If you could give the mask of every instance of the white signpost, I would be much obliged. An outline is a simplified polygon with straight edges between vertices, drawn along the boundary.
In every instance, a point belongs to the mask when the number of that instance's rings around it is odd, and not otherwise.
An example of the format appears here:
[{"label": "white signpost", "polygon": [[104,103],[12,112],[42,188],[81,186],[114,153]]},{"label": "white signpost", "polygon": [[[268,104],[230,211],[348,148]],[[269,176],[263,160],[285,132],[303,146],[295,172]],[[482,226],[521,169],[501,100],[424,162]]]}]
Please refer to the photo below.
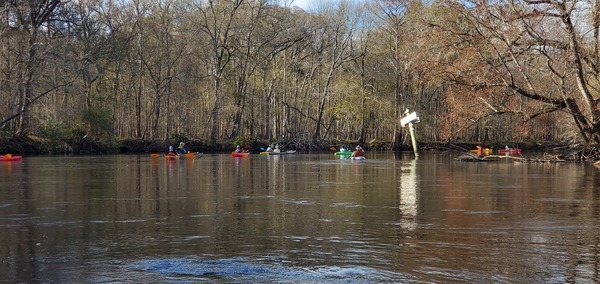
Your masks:
[{"label": "white signpost", "polygon": [[417,116],[416,112],[409,113],[409,112],[408,108],[405,112],[406,116],[405,117],[401,119],[401,126],[404,127],[407,125],[409,126],[409,130],[411,137],[412,144],[415,155],[418,156],[416,139],[415,134],[413,123],[419,123],[420,121],[419,117]]}]

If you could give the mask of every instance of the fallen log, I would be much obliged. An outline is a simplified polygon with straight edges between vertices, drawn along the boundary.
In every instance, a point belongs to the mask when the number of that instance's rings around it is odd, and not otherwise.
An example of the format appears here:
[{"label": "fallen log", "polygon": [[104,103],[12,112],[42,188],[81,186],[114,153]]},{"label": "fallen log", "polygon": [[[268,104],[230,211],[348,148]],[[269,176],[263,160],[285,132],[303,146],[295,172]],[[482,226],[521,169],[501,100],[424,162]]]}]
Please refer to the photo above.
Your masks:
[{"label": "fallen log", "polygon": [[[470,153],[465,153],[454,159],[464,161],[496,161],[504,159],[508,159],[520,162],[528,163],[561,163],[566,161],[561,159],[556,155],[552,155],[544,154],[544,156],[540,158],[526,158],[521,156],[499,155],[495,155],[479,156],[476,154],[468,152]],[[598,164],[600,167],[600,160]]]}]

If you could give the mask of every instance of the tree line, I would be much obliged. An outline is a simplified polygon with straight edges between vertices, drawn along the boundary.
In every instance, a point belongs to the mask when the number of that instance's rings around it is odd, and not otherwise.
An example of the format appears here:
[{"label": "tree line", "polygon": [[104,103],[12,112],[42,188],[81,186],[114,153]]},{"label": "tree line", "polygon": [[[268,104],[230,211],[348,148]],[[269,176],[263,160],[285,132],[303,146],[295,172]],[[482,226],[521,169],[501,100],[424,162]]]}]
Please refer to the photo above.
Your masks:
[{"label": "tree line", "polygon": [[0,3],[0,137],[88,137],[109,141],[124,139],[204,140],[214,142],[238,139],[293,140],[300,144],[318,140],[343,141],[389,141],[392,149],[407,141],[407,132],[399,124],[405,110],[416,111],[421,121],[417,128],[420,141],[475,141],[483,143],[542,141],[596,145],[600,142],[600,112],[598,97],[600,85],[600,2],[591,0],[424,1],[376,0],[359,3],[348,1],[321,3],[309,12],[293,6],[293,1],[251,0],[70,0],[13,0]]}]

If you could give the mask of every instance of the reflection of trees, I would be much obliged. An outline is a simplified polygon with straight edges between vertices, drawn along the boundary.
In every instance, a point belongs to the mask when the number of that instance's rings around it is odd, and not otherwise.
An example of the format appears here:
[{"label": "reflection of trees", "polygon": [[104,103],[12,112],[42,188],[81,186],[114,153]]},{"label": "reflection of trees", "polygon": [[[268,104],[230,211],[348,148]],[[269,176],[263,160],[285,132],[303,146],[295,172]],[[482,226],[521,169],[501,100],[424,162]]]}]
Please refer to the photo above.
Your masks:
[{"label": "reflection of trees", "polygon": [[[29,167],[23,167],[15,165],[14,170],[11,162],[5,165],[0,165],[0,170],[5,171],[0,176],[8,175],[2,181],[4,186],[0,185],[0,199],[2,203],[6,202],[10,205],[3,209],[3,217],[0,223],[0,227],[4,227],[0,233],[0,244],[3,260],[0,265],[0,275],[4,275],[10,279],[17,279],[21,282],[31,282],[38,278],[38,262],[39,248],[36,244],[38,237],[38,232],[34,223],[36,212],[36,206],[35,201],[32,205],[32,196],[30,188],[30,183],[25,178],[29,173]],[[14,230],[15,226],[19,229]],[[5,220],[7,224],[3,224]]]},{"label": "reflection of trees", "polygon": [[580,165],[537,165],[505,163],[470,163],[423,159],[390,161],[375,158],[360,163],[332,158],[324,160],[296,157],[254,157],[236,160],[227,155],[208,155],[196,161],[179,160],[174,163],[137,156],[66,158],[63,164],[52,158],[37,158],[25,167],[13,166],[10,172],[0,163],[0,211],[6,218],[0,218],[0,251],[7,261],[0,264],[0,273],[23,282],[47,278],[53,265],[77,266],[83,271],[98,258],[137,257],[165,254],[236,254],[280,251],[293,257],[319,250],[328,262],[330,255],[357,256],[352,261],[392,263],[397,270],[427,266],[441,269],[503,275],[510,280],[523,280],[542,270],[554,275],[568,275],[573,282],[587,282],[598,270],[600,241],[595,230],[600,209],[597,203],[599,171]]}]

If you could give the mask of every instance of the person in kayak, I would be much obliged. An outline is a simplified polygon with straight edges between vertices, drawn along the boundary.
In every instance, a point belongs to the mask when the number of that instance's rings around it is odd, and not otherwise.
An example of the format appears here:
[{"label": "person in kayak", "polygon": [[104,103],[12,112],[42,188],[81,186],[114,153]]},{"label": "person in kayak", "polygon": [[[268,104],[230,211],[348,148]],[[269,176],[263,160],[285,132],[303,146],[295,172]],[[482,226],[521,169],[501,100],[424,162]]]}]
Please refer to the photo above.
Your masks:
[{"label": "person in kayak", "polygon": [[243,151],[240,145],[237,145],[235,151],[237,153],[242,153]]},{"label": "person in kayak", "polygon": [[170,156],[177,156],[177,155],[174,151],[173,146],[169,146],[169,150],[167,154],[165,155]]},{"label": "person in kayak", "polygon": [[189,152],[184,148],[185,144],[184,142],[180,142],[178,149],[179,150],[181,154],[185,154]]},{"label": "person in kayak", "polygon": [[351,155],[351,157],[360,157],[364,156],[364,151],[361,146],[356,146],[355,150]]},{"label": "person in kayak", "polygon": [[273,148],[274,148],[273,144],[271,144],[267,147],[266,152],[273,152]]}]

